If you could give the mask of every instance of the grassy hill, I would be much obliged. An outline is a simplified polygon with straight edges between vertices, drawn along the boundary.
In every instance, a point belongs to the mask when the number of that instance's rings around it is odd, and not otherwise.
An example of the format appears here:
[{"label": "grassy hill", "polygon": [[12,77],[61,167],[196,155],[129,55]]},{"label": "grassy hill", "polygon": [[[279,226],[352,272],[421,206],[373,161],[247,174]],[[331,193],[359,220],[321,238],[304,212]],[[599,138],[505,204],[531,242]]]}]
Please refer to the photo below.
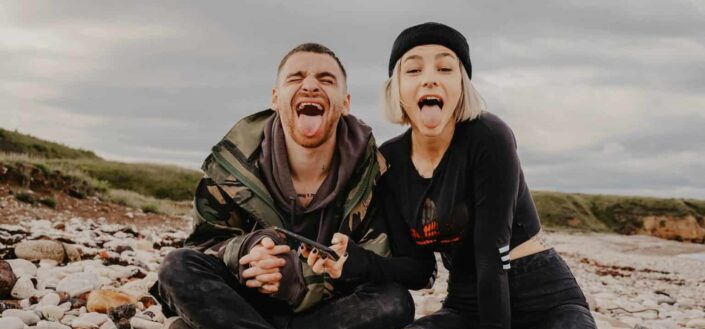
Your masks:
[{"label": "grassy hill", "polygon": [[[49,142],[24,134],[0,129],[0,165],[17,172],[17,183],[31,187],[33,176],[50,177],[54,185],[67,184],[73,186],[77,194],[99,194],[109,200],[134,207],[155,211],[169,207],[167,200],[189,202],[201,174],[196,171],[167,165],[124,163],[101,159],[90,151],[74,149],[60,144]],[[543,224],[546,228],[633,234],[643,228],[645,217],[661,216],[671,222],[659,219],[659,225],[679,226],[679,221],[689,220],[689,227],[699,230],[705,227],[705,200],[604,195],[595,195],[541,191],[532,191]]]},{"label": "grassy hill", "polygon": [[635,233],[644,226],[644,217],[651,217],[668,218],[673,221],[686,220],[691,216],[700,227],[705,227],[705,201],[701,200],[673,198],[664,198],[629,196],[599,195],[538,191],[532,192],[543,224],[550,228],[563,228],[592,231],[613,232],[624,234],[631,234]]},{"label": "grassy hill", "polygon": [[0,128],[0,153],[10,153],[25,154],[30,156],[51,159],[100,159],[97,155],[90,151],[72,148],[56,143],[42,140],[32,136],[11,131]]},{"label": "grassy hill", "polygon": [[201,176],[200,172],[175,166],[143,163],[126,163],[104,160],[91,151],[72,148],[56,143],[47,141],[28,135],[0,128],[0,171],[7,171],[10,175],[0,176],[0,182],[4,179],[28,189],[51,189],[62,190],[75,196],[98,195],[107,200],[153,212],[169,213],[168,209],[175,209],[173,202],[186,202],[191,200],[197,183]]}]

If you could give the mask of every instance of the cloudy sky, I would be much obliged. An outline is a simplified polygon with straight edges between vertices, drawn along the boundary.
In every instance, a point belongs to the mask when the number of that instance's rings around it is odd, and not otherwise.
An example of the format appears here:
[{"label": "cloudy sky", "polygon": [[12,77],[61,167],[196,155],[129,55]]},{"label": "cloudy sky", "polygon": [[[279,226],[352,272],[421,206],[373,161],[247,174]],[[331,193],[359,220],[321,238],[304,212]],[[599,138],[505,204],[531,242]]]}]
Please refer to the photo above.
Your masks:
[{"label": "cloudy sky", "polygon": [[336,51],[348,70],[353,113],[371,125],[379,142],[401,133],[404,128],[385,123],[378,111],[378,91],[386,75],[386,65],[393,40],[403,28],[427,21],[439,21],[452,26],[468,36],[473,67],[473,81],[491,110],[512,126],[518,141],[520,157],[530,188],[576,192],[705,198],[705,2],[697,0],[549,1],[360,1],[258,1],[188,2],[4,1],[0,3],[0,126],[72,146],[93,150],[107,159],[169,163],[197,169],[210,147],[242,116],[268,107],[277,63],[292,46],[309,41],[321,42]]}]

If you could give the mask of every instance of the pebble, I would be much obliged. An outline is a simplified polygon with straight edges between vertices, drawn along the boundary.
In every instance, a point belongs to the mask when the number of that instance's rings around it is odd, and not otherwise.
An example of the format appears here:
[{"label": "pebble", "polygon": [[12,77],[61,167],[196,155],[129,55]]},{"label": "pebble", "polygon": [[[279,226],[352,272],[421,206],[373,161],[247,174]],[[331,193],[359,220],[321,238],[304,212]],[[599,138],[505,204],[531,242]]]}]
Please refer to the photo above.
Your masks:
[{"label": "pebble", "polygon": [[100,289],[92,291],[88,296],[86,306],[89,312],[94,312],[107,313],[108,309],[117,307],[121,305],[135,303],[136,301],[130,296],[120,292],[111,290]]},{"label": "pebble", "polygon": [[14,309],[9,309],[11,310],[6,310],[2,312],[2,318],[9,317],[13,317],[21,319],[25,324],[29,325],[33,325],[40,321],[39,316],[35,312],[31,311]]},{"label": "pebble", "polygon": [[71,326],[75,328],[97,328],[101,326],[105,322],[108,320],[108,316],[104,314],[93,312],[89,313],[85,313],[72,320]]},{"label": "pebble", "polygon": [[55,290],[62,292],[66,292],[73,297],[97,289],[101,286],[100,278],[95,273],[85,272],[79,272],[70,274],[60,281]]},{"label": "pebble", "polygon": [[135,329],[162,329],[163,325],[161,323],[149,321],[135,316],[130,321],[131,326]]},{"label": "pebble", "polygon": [[31,262],[27,260],[23,259],[8,259],[7,262],[11,266],[13,271],[18,278],[26,276],[35,277],[37,272],[37,267]]},{"label": "pebble", "polygon": [[37,303],[40,305],[51,305],[55,306],[57,305],[61,302],[61,298],[58,294],[54,292],[50,292],[43,296],[39,302]]},{"label": "pebble", "polygon": [[13,288],[11,292],[11,296],[17,299],[26,299],[34,296],[37,292],[32,281],[30,277],[25,276],[18,279]]},{"label": "pebble", "polygon": [[701,329],[705,329],[705,319],[692,319],[687,322],[686,327],[691,328]]},{"label": "pebble", "polygon": [[0,328],[5,329],[24,329],[25,325],[25,324],[21,319],[14,317],[3,317],[1,318],[0,319]]},{"label": "pebble", "polygon": [[43,305],[37,307],[37,311],[41,312],[43,318],[47,320],[54,321],[58,321],[63,318],[66,311],[65,309],[59,306],[51,305]]},{"label": "pebble", "polygon": [[63,262],[65,258],[65,251],[68,255],[68,260],[73,261],[80,260],[80,254],[76,246],[69,244],[62,244],[61,242],[50,240],[31,240],[27,241],[22,241],[15,246],[15,255],[19,258],[25,259],[31,261],[38,261],[42,259],[51,259],[59,262]]},{"label": "pebble", "polygon": [[67,325],[61,323],[49,321],[42,320],[37,324],[36,329],[71,329],[71,327]]}]

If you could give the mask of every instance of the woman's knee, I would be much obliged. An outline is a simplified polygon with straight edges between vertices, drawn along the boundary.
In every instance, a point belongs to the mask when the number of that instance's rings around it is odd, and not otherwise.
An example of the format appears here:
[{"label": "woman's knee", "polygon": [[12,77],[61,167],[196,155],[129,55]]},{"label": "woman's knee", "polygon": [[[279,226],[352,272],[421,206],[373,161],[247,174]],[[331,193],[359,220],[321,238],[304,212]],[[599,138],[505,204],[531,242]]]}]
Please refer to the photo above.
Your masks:
[{"label": "woman's knee", "polygon": [[560,328],[569,329],[597,329],[596,324],[593,317],[588,308],[582,305],[572,304],[566,304],[568,305],[563,305],[556,308],[549,313],[547,318],[540,327],[543,329],[556,329]]},{"label": "woman's knee", "polygon": [[413,298],[406,288],[399,284],[387,284],[382,287],[381,295],[379,301],[387,310],[386,315],[393,319],[395,323],[410,323],[414,320],[415,307]]}]

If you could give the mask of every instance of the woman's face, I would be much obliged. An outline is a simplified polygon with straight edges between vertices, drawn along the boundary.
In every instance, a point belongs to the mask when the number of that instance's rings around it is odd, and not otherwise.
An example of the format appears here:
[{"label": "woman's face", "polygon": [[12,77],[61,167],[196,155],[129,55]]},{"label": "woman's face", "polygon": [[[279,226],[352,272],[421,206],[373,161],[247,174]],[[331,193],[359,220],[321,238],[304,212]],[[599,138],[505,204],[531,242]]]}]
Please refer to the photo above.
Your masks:
[{"label": "woman's face", "polygon": [[422,45],[411,49],[401,57],[401,70],[399,76],[400,97],[403,109],[408,118],[413,129],[427,137],[437,137],[448,127],[455,124],[454,113],[462,94],[462,77],[460,69],[460,63],[452,50],[440,45]]}]

